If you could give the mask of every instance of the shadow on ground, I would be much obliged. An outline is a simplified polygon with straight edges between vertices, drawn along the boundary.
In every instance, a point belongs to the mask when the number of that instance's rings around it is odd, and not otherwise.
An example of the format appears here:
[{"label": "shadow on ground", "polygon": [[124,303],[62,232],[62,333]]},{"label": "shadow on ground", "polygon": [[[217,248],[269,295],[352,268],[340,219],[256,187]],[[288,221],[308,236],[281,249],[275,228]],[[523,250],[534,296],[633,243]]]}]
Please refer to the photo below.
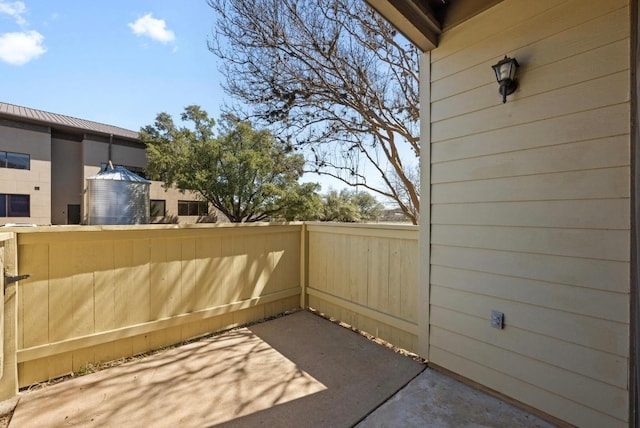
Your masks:
[{"label": "shadow on ground", "polygon": [[321,426],[349,427],[354,425],[391,396],[424,369],[423,365],[317,316],[303,311],[250,327],[231,331],[220,335],[26,394],[21,397],[9,427],[97,426],[104,427],[176,427],[221,426],[225,427],[280,426],[314,427]]}]

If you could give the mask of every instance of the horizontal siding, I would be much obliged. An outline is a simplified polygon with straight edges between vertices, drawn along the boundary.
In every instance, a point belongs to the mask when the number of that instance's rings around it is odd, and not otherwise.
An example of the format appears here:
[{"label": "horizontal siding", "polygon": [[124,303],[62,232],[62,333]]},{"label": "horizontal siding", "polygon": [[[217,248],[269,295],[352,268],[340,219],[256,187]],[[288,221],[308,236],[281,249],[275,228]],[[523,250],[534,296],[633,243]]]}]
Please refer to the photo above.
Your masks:
[{"label": "horizontal siding", "polygon": [[629,166],[629,137],[624,135],[602,138],[559,145],[532,148],[510,152],[438,163],[433,165],[432,174],[432,183],[436,184],[454,182],[494,178],[577,171],[583,169],[600,169],[614,167]]},{"label": "horizontal siding", "polygon": [[629,167],[610,168],[520,176],[504,177],[489,179],[439,184],[432,185],[432,203],[460,203],[516,201],[585,199],[628,198],[630,191],[629,175],[631,171]]},{"label": "horizontal siding", "polygon": [[[493,106],[476,112],[465,114],[436,122],[432,122],[432,141],[437,142],[473,134],[546,119],[563,115],[599,108],[603,106],[629,102],[629,71],[620,72],[555,90],[552,103],[548,93],[539,94],[519,100],[517,108],[511,102],[504,105],[500,102]],[[494,94],[495,98],[500,101],[499,95]],[[511,100],[517,100],[515,96]]]},{"label": "horizontal siding", "polygon": [[[621,15],[627,15],[629,10],[625,7],[620,8],[620,2],[608,2],[600,5],[608,13],[594,20],[580,19],[580,24],[555,34],[549,38],[540,40],[536,37],[536,33],[541,27],[531,25],[531,21],[527,21],[526,28],[520,28],[520,31],[531,33],[535,40],[523,46],[511,43],[523,35],[511,35],[512,39],[507,43],[511,46],[503,52],[514,52],[518,57],[527,59],[535,55],[535,61],[527,62],[520,76],[534,83],[520,89],[528,94],[559,87],[573,77],[571,84],[587,79],[593,73],[584,69],[578,61],[596,53],[603,53],[600,49],[616,42],[628,40],[628,22],[620,24]],[[467,62],[473,56],[467,56],[469,49],[482,50],[483,46],[468,46],[468,50],[459,59],[465,62],[465,68],[434,81],[433,86],[433,99],[437,104],[457,94],[468,93],[478,88],[487,87],[488,81],[482,77],[500,57],[485,57],[484,61],[477,63]],[[561,75],[547,81],[534,81],[534,77],[539,77],[540,73],[547,73],[549,68],[561,66],[574,67],[563,69]],[[500,44],[506,39],[505,33],[500,33]],[[621,65],[609,65],[601,64],[600,67],[618,67]],[[595,68],[601,59],[589,59],[596,62]],[[571,3],[577,4],[579,0]]]},{"label": "horizontal siding", "polygon": [[[520,99],[543,93],[570,85],[586,82],[599,77],[615,73],[629,68],[629,40],[625,38],[583,53],[567,58],[560,56],[561,60],[556,61],[540,66],[528,68],[519,77],[529,84],[521,86],[517,96]],[[436,121],[490,107],[496,103],[496,85],[492,81],[483,85],[432,103],[432,120]],[[491,64],[483,64],[479,67],[475,67],[468,72],[480,74],[490,69]],[[621,29],[613,35],[624,38],[625,31]],[[585,63],[590,63],[590,67],[581,67]],[[458,76],[452,76],[450,80],[456,81]],[[563,49],[557,48],[553,52],[561,51]],[[607,37],[614,36],[608,32]],[[595,40],[602,41],[601,36]],[[564,72],[571,69],[570,73]],[[610,18],[616,18],[615,14]]]},{"label": "horizontal siding", "polygon": [[[430,84],[431,156],[430,339],[429,360],[578,426],[624,426],[628,418],[630,207],[630,22],[628,1],[567,0],[551,1],[506,0],[442,35],[440,46],[431,53]],[[518,90],[502,105],[490,66],[506,54],[517,58],[521,64]],[[492,309],[505,313],[505,329],[492,329],[489,320]]]},{"label": "horizontal siding", "polygon": [[626,136],[630,129],[630,107],[628,103],[622,103],[550,118],[542,120],[474,134],[470,136],[449,139],[444,142],[433,142],[432,147],[432,157],[435,169],[439,163],[454,160],[487,156],[524,150],[540,147],[553,146],[575,142],[604,139],[615,136]]},{"label": "horizontal siding", "polygon": [[444,266],[476,271],[493,273],[522,278],[526,278],[549,282],[603,290],[621,293],[628,293],[629,263],[605,260],[571,258],[530,253],[432,245],[431,265]]},{"label": "horizontal siding", "polygon": [[574,344],[626,358],[629,351],[627,340],[629,334],[627,324],[593,317],[560,311],[542,306],[535,306],[509,300],[482,295],[474,292],[470,293],[432,285],[431,295],[432,305],[468,314],[485,320],[485,328],[490,328],[489,317],[492,310],[500,310],[505,313],[505,318],[509,326],[556,338]]},{"label": "horizontal siding", "polygon": [[[577,40],[588,36],[583,24],[589,24],[588,29],[599,32],[598,23],[611,13],[629,6],[626,0],[591,1],[580,0],[556,1],[544,0],[538,1],[540,9],[529,15],[525,15],[529,0],[511,0],[508,5],[500,5],[496,8],[478,16],[474,20],[460,27],[450,33],[465,32],[466,39],[461,49],[454,53],[446,55],[450,41],[448,31],[442,35],[439,46],[432,54],[432,62],[436,67],[432,69],[431,81],[437,81],[449,75],[458,73],[495,56],[497,52],[509,52],[527,47],[538,43],[543,44],[556,41],[554,36],[564,33],[568,34],[573,32]],[[523,11],[518,16],[514,14],[504,21],[497,21],[491,15],[497,13],[499,8]],[[615,31],[615,26],[627,24],[619,21],[606,26],[602,31]],[[544,51],[535,61],[543,61],[550,55]],[[497,26],[495,22],[508,22],[507,27]],[[474,33],[473,26],[482,27]],[[572,51],[581,51],[577,45]],[[440,50],[445,51],[443,58]]]},{"label": "horizontal siding", "polygon": [[464,22],[464,25],[458,26],[446,31],[441,37],[438,48],[431,52],[432,62],[437,62],[443,59],[460,52],[469,46],[481,45],[493,36],[495,30],[496,22],[502,23],[502,28],[508,29],[517,26],[531,18],[546,12],[558,3],[553,0],[541,0],[536,2],[522,1],[517,4],[518,13],[514,14],[510,8],[496,8],[492,9],[490,14],[487,13],[478,15],[471,20]]},{"label": "horizontal siding", "polygon": [[628,308],[628,298],[626,293],[618,293],[549,282],[526,278],[440,266],[434,266],[431,275],[432,284],[451,289],[530,305],[607,320],[623,323],[627,323],[629,319]]},{"label": "horizontal siding", "polygon": [[432,205],[432,224],[506,226],[572,228],[584,228],[626,230],[630,229],[630,220],[629,215],[630,203],[627,197],[617,199],[607,199],[540,201],[527,201],[488,203],[468,203],[442,204]]},{"label": "horizontal siding", "polygon": [[[472,337],[462,335],[433,326],[432,335],[439,339],[439,345],[444,349],[457,354],[461,354],[465,348],[473,348],[479,353],[478,358],[488,366],[498,371],[511,372],[520,372],[522,380],[530,384],[553,392],[557,395],[568,399],[572,399],[586,404],[592,409],[615,418],[617,414],[627,409],[628,403],[627,394],[624,387],[620,388],[583,376],[576,374],[573,370],[555,366],[533,358],[529,355],[525,356]],[[535,336],[529,335],[523,342],[536,342]],[[552,345],[538,341],[538,345],[554,349]],[[574,389],[576,385],[581,385],[580,389]],[[525,345],[518,348],[526,349]],[[516,339],[509,342],[516,343]]]},{"label": "horizontal siding", "polygon": [[[434,345],[430,349],[431,360],[447,361],[446,368],[458,373],[464,373],[468,377],[484,385],[499,385],[499,391],[511,397],[515,397],[533,407],[542,410],[557,417],[564,415],[565,420],[570,419],[573,425],[581,427],[595,427],[620,428],[629,427],[627,422],[585,406],[575,401],[542,389],[505,372],[508,366],[502,366],[502,371],[481,363],[492,359],[495,363],[491,366],[501,365],[504,356],[508,357],[512,354],[498,353],[488,355],[484,353],[473,359],[467,359],[468,352],[457,347],[455,353]],[[432,334],[435,339],[447,334],[434,328]],[[466,345],[471,345],[467,341]]]},{"label": "horizontal siding", "polygon": [[506,227],[447,225],[434,225],[431,232],[433,244],[459,247],[480,248],[493,250],[524,252],[539,254],[629,262],[629,232],[622,230],[616,231],[596,229],[569,229]]},{"label": "horizontal siding", "polygon": [[[447,309],[436,307],[432,307],[432,324],[440,328],[455,334],[493,344],[497,347],[535,359],[541,363],[550,365],[589,378],[584,382],[589,382],[593,385],[593,389],[598,390],[600,386],[599,382],[609,385],[602,391],[608,394],[620,394],[627,386],[626,367],[626,359],[606,352],[587,352],[584,347],[552,337],[535,333],[513,326],[504,332],[494,329],[487,329],[483,328],[484,319]],[[570,361],[565,355],[576,355]]]}]

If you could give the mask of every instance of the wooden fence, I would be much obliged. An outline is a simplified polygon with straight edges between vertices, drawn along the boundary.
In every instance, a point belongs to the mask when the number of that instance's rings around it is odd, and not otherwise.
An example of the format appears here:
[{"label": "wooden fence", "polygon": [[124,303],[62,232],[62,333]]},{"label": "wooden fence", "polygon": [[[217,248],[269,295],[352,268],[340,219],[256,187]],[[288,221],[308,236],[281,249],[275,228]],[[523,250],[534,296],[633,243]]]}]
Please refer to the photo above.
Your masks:
[{"label": "wooden fence", "polygon": [[16,359],[16,339],[17,321],[16,317],[17,295],[17,282],[10,282],[6,280],[17,275],[16,244],[16,238],[14,233],[4,232],[0,234],[0,293],[4,304],[0,305],[0,400],[12,397],[17,392],[18,378]]},{"label": "wooden fence", "polygon": [[24,386],[80,370],[89,365],[143,353],[208,333],[227,329],[295,308],[309,306],[410,351],[417,349],[418,228],[414,226],[313,224],[249,225],[127,226],[32,228],[17,231],[17,260],[20,273],[31,277],[20,282],[17,304],[16,362],[19,385]]},{"label": "wooden fence", "polygon": [[79,370],[88,364],[126,357],[180,342],[193,337],[243,324],[298,307],[300,303],[300,248],[302,225],[242,225],[206,226],[190,226],[35,228],[18,233],[18,261],[20,273],[31,274],[30,278],[21,282],[19,294],[17,352],[19,384],[23,386]]},{"label": "wooden fence", "polygon": [[308,283],[306,289],[309,299],[309,305],[324,313],[412,352],[417,352],[418,342],[418,278],[419,266],[418,243],[418,226],[379,225],[309,224],[307,228],[308,254]]}]

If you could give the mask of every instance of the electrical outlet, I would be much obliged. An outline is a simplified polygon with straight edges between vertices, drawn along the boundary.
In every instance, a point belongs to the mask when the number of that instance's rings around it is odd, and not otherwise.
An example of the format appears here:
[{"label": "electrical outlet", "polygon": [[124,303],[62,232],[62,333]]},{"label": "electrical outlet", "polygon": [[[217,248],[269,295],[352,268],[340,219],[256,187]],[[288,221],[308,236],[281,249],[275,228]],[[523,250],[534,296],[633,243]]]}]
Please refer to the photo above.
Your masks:
[{"label": "electrical outlet", "polygon": [[503,329],[504,327],[504,313],[497,311],[492,311],[491,314],[491,326],[498,329]]}]

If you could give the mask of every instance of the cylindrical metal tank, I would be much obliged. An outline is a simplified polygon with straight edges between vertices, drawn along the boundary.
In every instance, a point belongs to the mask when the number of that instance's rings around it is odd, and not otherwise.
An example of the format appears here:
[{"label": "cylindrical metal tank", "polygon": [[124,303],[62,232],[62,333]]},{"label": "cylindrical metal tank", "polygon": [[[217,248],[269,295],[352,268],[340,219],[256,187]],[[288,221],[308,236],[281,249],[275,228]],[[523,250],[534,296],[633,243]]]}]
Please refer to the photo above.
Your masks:
[{"label": "cylindrical metal tank", "polygon": [[149,190],[151,182],[135,174],[123,167],[117,166],[106,170],[87,178],[88,202],[88,225],[118,225],[149,224],[150,206]]}]

